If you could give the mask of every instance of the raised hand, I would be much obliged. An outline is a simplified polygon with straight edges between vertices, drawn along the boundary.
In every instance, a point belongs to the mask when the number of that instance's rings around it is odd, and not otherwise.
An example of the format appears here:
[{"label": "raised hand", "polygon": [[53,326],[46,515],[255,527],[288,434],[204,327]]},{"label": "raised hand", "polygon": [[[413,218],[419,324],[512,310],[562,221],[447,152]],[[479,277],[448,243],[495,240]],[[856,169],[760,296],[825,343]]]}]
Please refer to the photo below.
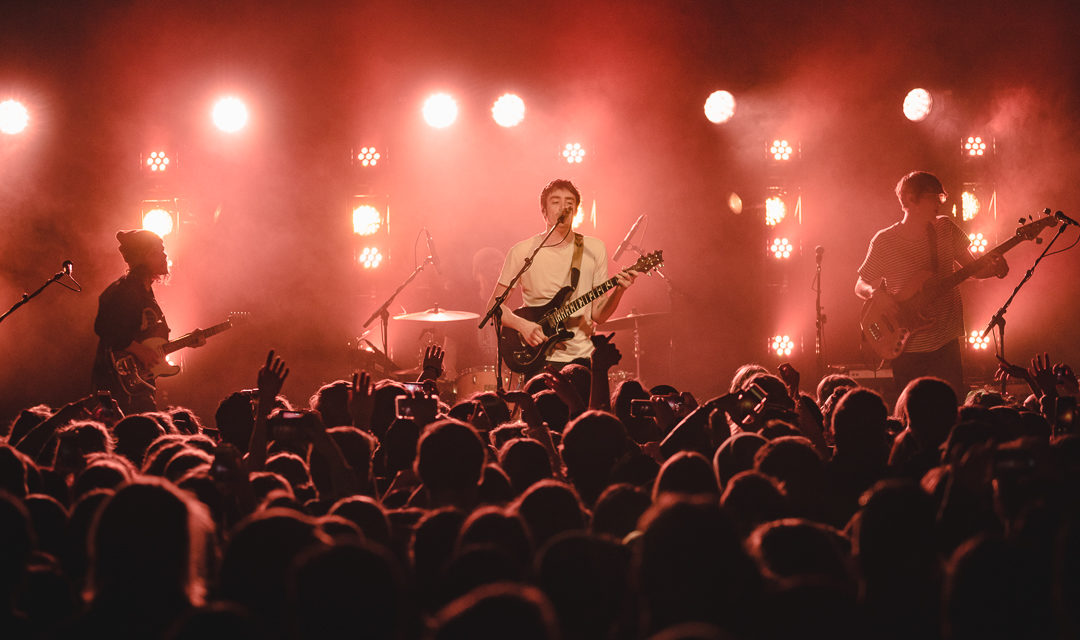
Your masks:
[{"label": "raised hand", "polygon": [[1052,370],[1048,354],[1044,352],[1041,356],[1038,353],[1031,361],[1031,366],[1030,373],[1037,384],[1043,395],[1050,397],[1057,397],[1057,376]]},{"label": "raised hand", "polygon": [[436,380],[442,376],[443,372],[443,362],[445,355],[444,349],[439,344],[432,344],[426,348],[423,360],[422,371],[418,381],[422,381],[426,379]]},{"label": "raised hand", "polygon": [[595,348],[591,357],[593,369],[607,371],[616,365],[621,361],[622,355],[612,340],[614,333],[605,335],[597,334],[592,336],[591,340]]},{"label": "raised hand", "polygon": [[374,388],[369,372],[361,371],[353,374],[349,393],[348,408],[354,427],[368,430],[375,405]]},{"label": "raised hand", "polygon": [[266,363],[260,368],[257,379],[261,412],[267,412],[280,392],[289,373],[289,369],[285,365],[284,361],[279,357],[275,357],[274,351],[270,350],[267,356]]},{"label": "raised hand", "polygon": [[541,374],[545,384],[557,394],[570,409],[571,416],[576,415],[585,409],[585,403],[577,390],[567,377],[560,372],[556,371],[548,371]]},{"label": "raised hand", "polygon": [[778,371],[779,375],[788,389],[790,395],[793,399],[798,397],[799,392],[800,374],[791,363],[785,362],[779,366]]},{"label": "raised hand", "polygon": [[518,390],[513,391],[504,391],[501,396],[506,402],[517,406],[521,409],[522,419],[528,425],[528,429],[531,430],[542,427],[542,419],[536,407],[534,398],[526,392]]}]

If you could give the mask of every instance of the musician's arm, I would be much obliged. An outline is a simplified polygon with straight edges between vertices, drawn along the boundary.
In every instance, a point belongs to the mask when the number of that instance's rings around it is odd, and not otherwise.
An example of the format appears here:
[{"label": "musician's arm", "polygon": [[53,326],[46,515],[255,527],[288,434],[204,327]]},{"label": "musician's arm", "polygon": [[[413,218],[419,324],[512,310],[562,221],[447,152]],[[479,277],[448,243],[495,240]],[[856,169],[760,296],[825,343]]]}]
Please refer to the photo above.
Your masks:
[{"label": "musician's arm", "polygon": [[592,317],[594,322],[598,323],[602,323],[608,320],[615,312],[627,288],[632,284],[638,273],[629,269],[624,269],[615,275],[618,281],[617,285],[608,296],[604,297],[600,302],[593,305]]},{"label": "musician's arm", "polygon": [[[536,346],[542,343],[546,337],[540,325],[518,316],[504,302],[501,306],[501,321],[504,326],[514,330],[521,334],[526,342],[531,346]],[[502,284],[497,284],[487,304],[487,309],[493,306],[497,297],[503,294],[507,287]]]}]

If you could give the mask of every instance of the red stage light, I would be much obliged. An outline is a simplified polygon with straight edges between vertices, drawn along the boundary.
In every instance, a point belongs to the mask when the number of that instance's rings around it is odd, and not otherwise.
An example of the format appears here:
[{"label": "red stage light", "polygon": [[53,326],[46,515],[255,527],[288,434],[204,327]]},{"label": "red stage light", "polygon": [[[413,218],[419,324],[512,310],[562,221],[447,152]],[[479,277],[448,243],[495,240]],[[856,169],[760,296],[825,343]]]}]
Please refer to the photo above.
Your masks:
[{"label": "red stage light", "polygon": [[705,103],[704,109],[707,119],[712,122],[718,124],[727,122],[734,116],[736,108],[736,102],[734,97],[730,92],[723,90],[712,92]]},{"label": "red stage light", "polygon": [[384,257],[377,247],[364,247],[361,251],[357,259],[358,264],[365,269],[373,269],[378,267],[381,263]]},{"label": "red stage light", "polygon": [[222,131],[229,133],[234,133],[245,127],[248,121],[248,110],[243,101],[235,97],[225,97],[216,102],[212,111],[212,118],[215,125]]},{"label": "red stage light", "polygon": [[766,217],[765,221],[768,226],[775,226],[785,218],[787,213],[787,207],[782,197],[775,195],[768,198],[765,202],[765,211]]},{"label": "red stage light", "polygon": [[984,157],[987,153],[988,147],[986,141],[980,136],[970,136],[963,140],[962,147],[962,151],[965,156],[973,158],[978,157]]},{"label": "red stage light", "polygon": [[777,238],[772,241],[768,247],[769,254],[778,260],[789,259],[791,256],[793,251],[793,247],[787,238]]},{"label": "red stage light", "polygon": [[455,122],[458,115],[458,106],[456,102],[450,95],[443,93],[431,95],[425,102],[422,109],[423,116],[427,124],[435,128],[446,128]]},{"label": "red stage light", "polygon": [[579,143],[567,143],[564,147],[561,153],[561,157],[571,164],[580,163],[583,161],[586,152],[584,147]]},{"label": "red stage light", "polygon": [[492,108],[492,116],[496,123],[503,127],[512,127],[518,125],[523,121],[525,114],[525,105],[523,100],[517,95],[508,93],[503,95],[496,100]]},{"label": "red stage light", "polygon": [[20,133],[25,130],[29,122],[29,116],[28,111],[24,105],[15,100],[6,100],[0,103],[0,133],[10,135],[14,135]]},{"label": "red stage light", "polygon": [[794,149],[792,145],[788,140],[782,139],[775,139],[770,146],[769,153],[772,159],[776,161],[789,161],[794,155]]},{"label": "red stage light", "polygon": [[903,111],[906,117],[911,121],[918,122],[923,120],[931,113],[933,106],[933,100],[931,94],[926,90],[921,88],[912,89],[906,96],[903,105]]},{"label": "red stage light", "polygon": [[983,337],[978,330],[973,330],[968,337],[967,341],[969,349],[978,350],[988,350],[991,340],[989,335]]},{"label": "red stage light", "polygon": [[375,167],[381,158],[381,153],[373,146],[369,147],[362,147],[357,154],[357,161],[364,167]]},{"label": "red stage light", "polygon": [[144,213],[142,221],[142,228],[151,231],[161,237],[168,235],[174,230],[174,220],[173,215],[170,211],[160,208],[156,208],[148,210]]},{"label": "red stage light", "polygon": [[358,235],[365,236],[373,235],[380,230],[382,223],[382,216],[378,209],[370,205],[359,205],[353,209],[353,225],[354,233]]},{"label": "red stage light", "polygon": [[155,172],[163,172],[169,167],[170,159],[164,151],[156,151],[150,153],[146,160],[145,164],[150,171]]},{"label": "red stage light", "polygon": [[769,351],[777,356],[783,357],[790,356],[794,350],[795,344],[789,335],[776,335],[769,339]]},{"label": "red stage light", "polygon": [[981,253],[985,253],[988,245],[988,241],[980,231],[976,233],[970,233],[968,237],[970,242],[969,251],[974,254]]}]

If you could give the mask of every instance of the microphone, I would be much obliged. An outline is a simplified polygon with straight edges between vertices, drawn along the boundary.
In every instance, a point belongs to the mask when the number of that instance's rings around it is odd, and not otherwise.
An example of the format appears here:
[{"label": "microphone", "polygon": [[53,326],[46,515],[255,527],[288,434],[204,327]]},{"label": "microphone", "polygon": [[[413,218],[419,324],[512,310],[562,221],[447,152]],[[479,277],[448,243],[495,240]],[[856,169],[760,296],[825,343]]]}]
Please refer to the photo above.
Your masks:
[{"label": "microphone", "polygon": [[617,261],[626,249],[630,246],[630,242],[642,221],[647,217],[646,214],[641,214],[634,223],[622,241],[617,247],[612,257],[612,261]]},{"label": "microphone", "polygon": [[816,265],[821,265],[824,252],[824,247],[820,245],[815,247],[816,261]]},{"label": "microphone", "polygon": [[62,268],[63,272],[70,276],[73,271],[73,263],[69,260],[65,260],[62,264]]},{"label": "microphone", "polygon": [[567,216],[572,215],[574,208],[573,206],[568,206],[561,212],[557,220],[557,224],[560,224],[564,222]]},{"label": "microphone", "polygon": [[434,242],[428,230],[425,228],[426,241],[428,250],[429,256],[434,267],[439,275],[442,275],[441,262],[436,251]]},{"label": "microphone", "polygon": [[1068,225],[1076,226],[1080,227],[1080,223],[1070,217],[1061,211],[1054,212],[1054,217],[1060,221]]}]

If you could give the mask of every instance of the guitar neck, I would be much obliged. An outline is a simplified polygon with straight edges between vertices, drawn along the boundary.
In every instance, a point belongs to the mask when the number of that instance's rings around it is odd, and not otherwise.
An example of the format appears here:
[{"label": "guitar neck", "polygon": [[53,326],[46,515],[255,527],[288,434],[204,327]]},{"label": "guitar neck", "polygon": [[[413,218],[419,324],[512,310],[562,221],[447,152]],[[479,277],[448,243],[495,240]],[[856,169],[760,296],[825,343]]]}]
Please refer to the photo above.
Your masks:
[{"label": "guitar neck", "polygon": [[556,311],[550,316],[553,322],[561,322],[586,305],[592,302],[602,295],[616,286],[618,282],[617,278],[613,277],[591,290]]},{"label": "guitar neck", "polygon": [[987,252],[981,257],[940,280],[934,288],[940,291],[945,291],[959,284],[973,275],[985,266],[985,265],[993,255],[1002,255],[1026,239],[1018,235],[1010,238]]},{"label": "guitar neck", "polygon": [[[183,348],[192,347],[197,341],[196,335],[192,333],[183,336],[175,340],[167,342],[161,347],[164,354],[168,354]],[[201,331],[203,338],[208,338],[232,327],[232,323],[230,319]]]}]

